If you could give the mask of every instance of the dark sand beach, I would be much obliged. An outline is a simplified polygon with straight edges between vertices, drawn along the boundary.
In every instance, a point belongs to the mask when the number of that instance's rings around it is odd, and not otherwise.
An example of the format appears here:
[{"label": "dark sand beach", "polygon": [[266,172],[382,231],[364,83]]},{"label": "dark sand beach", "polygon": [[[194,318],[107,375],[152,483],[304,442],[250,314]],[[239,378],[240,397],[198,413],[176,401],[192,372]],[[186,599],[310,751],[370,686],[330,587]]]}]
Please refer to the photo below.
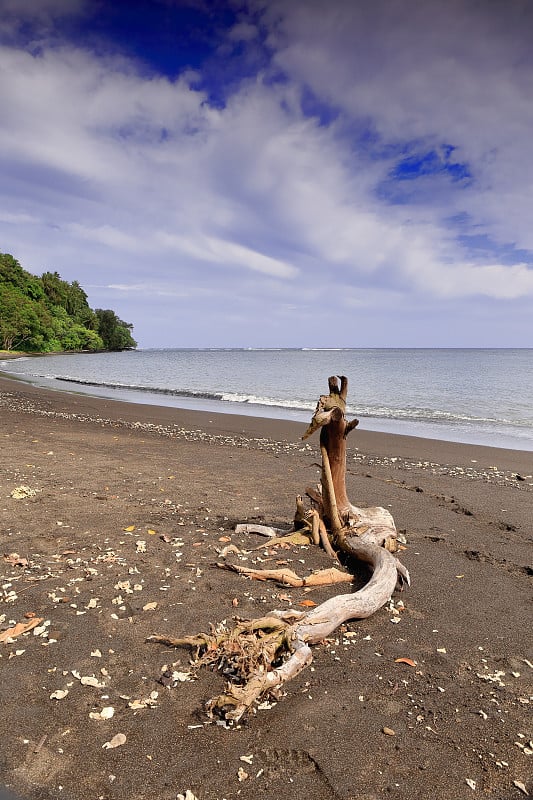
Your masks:
[{"label": "dark sand beach", "polygon": [[[284,696],[230,730],[206,720],[203,704],[225,685],[221,676],[202,669],[195,678],[164,687],[160,680],[165,666],[187,678],[191,652],[145,641],[150,634],[189,635],[232,617],[253,617],[312,598],[316,604],[340,591],[334,586],[308,592],[250,580],[216,567],[228,542],[246,551],[264,540],[234,533],[235,522],[255,521],[290,528],[296,495],[319,479],[318,436],[302,444],[303,424],[128,404],[45,390],[0,377],[0,512],[1,570],[0,635],[17,624],[43,620],[33,630],[0,642],[0,782],[22,798],[80,800],[175,800],[180,795],[207,800],[302,798],[355,800],[482,797],[503,800],[533,795],[533,646],[532,633],[533,453],[373,433],[358,428],[348,439],[348,492],[355,505],[388,507],[408,542],[400,557],[411,573],[412,586],[367,620],[349,622],[314,650],[314,664],[285,686]],[[267,547],[245,554],[246,564],[267,567],[283,562],[301,574],[330,564],[324,552],[311,546]],[[105,748],[117,733],[127,737],[121,747]],[[94,718],[104,708],[115,709],[111,718]]]}]

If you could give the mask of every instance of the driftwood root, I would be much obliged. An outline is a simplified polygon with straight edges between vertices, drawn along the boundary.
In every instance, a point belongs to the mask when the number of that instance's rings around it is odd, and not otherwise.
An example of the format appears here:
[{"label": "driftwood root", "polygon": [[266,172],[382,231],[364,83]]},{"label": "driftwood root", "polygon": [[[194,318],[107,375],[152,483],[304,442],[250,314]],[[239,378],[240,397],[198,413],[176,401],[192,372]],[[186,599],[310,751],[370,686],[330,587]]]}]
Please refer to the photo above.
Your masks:
[{"label": "driftwood root", "polygon": [[[232,630],[221,624],[210,633],[178,638],[154,635],[149,640],[174,647],[188,646],[196,650],[192,665],[197,669],[205,665],[217,670],[229,680],[225,691],[207,703],[207,711],[210,716],[228,723],[236,723],[264,697],[277,698],[282,686],[312,662],[311,646],[327,638],[342,624],[350,620],[367,618],[386,604],[395,590],[410,584],[409,572],[394,555],[398,548],[398,536],[393,518],[388,510],[380,507],[363,508],[352,505],[346,493],[346,436],[358,425],[358,420],[346,421],[345,416],[348,382],[345,376],[333,376],[328,379],[329,394],[320,397],[312,420],[303,438],[319,430],[322,461],[321,483],[317,490],[306,490],[312,501],[311,510],[305,510],[302,497],[298,495],[293,531],[279,537],[280,531],[267,526],[243,525],[236,529],[242,533],[257,533],[269,537],[267,547],[297,542],[321,544],[328,556],[337,560],[339,552],[347,563],[352,559],[363,562],[370,568],[371,577],[359,591],[334,596],[314,608],[304,611],[276,610],[261,618],[253,620],[237,620]],[[290,569],[259,570],[228,563],[217,565],[256,580],[274,580],[283,586],[307,587],[352,581],[353,576],[336,568],[324,569],[302,578]]]}]

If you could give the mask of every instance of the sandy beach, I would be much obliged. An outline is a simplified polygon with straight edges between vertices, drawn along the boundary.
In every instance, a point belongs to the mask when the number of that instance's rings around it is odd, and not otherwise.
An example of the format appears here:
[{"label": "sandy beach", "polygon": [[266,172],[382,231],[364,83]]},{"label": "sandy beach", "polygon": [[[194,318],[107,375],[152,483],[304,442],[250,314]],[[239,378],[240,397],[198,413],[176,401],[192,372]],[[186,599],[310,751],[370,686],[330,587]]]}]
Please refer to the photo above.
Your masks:
[{"label": "sandy beach", "polygon": [[[301,575],[330,564],[325,552],[311,546],[268,547],[259,537],[234,534],[235,523],[254,521],[290,529],[296,496],[319,479],[318,436],[302,443],[304,424],[128,404],[41,389],[0,377],[0,524],[2,589],[0,607],[0,742],[0,782],[22,798],[80,800],[175,800],[180,795],[208,800],[286,797],[353,800],[484,797],[504,800],[533,795],[533,648],[532,633],[533,453],[357,431],[348,439],[348,493],[356,505],[388,507],[408,544],[400,556],[410,572],[413,585],[368,620],[348,622],[331,638],[314,647],[314,664],[285,686],[284,696],[266,705],[233,730],[212,723],[203,712],[206,700],[223,690],[223,676],[204,670],[191,672],[190,651],[147,642],[149,634],[190,635],[238,615],[247,618],[312,599],[316,604],[340,591],[335,586],[306,591],[250,580],[216,567],[227,544],[236,545],[247,564],[264,567],[285,563]],[[106,747],[118,733],[126,738],[119,747]],[[184,677],[165,681],[168,672]]]}]

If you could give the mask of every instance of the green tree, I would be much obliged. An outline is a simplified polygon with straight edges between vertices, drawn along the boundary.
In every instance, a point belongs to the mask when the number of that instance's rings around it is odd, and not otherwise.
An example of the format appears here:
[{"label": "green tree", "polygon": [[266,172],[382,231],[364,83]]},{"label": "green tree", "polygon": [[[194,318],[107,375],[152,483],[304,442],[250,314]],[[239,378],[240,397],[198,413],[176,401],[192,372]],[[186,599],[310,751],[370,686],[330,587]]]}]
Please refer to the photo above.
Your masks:
[{"label": "green tree", "polygon": [[40,300],[45,297],[42,282],[37,276],[32,275],[24,270],[16,259],[12,255],[8,254],[0,253],[0,284],[4,284],[10,285],[18,289],[32,300]]},{"label": "green tree", "polygon": [[50,352],[66,350],[98,350],[102,349],[119,350],[135,348],[137,344],[132,337],[132,325],[121,321],[112,310],[95,312],[89,305],[86,293],[77,280],[70,283],[62,279],[58,272],[45,272],[40,278],[26,271],[12,255],[0,253],[0,342],[5,349],[22,348],[29,351]]},{"label": "green tree", "polygon": [[105,349],[115,351],[129,349],[134,349],[137,345],[131,334],[133,326],[125,322],[118,318],[114,311],[110,310],[96,309],[96,313],[99,323],[98,332],[103,341]]},{"label": "green tree", "polygon": [[60,276],[57,272],[45,272],[41,277],[43,287],[49,306],[60,306],[66,309],[68,292],[67,287],[68,286],[67,282],[62,280]]},{"label": "green tree", "polygon": [[31,351],[44,349],[49,331],[50,319],[46,309],[42,303],[35,302],[24,296],[22,292],[13,285],[0,285],[0,337],[4,350],[23,349]]}]

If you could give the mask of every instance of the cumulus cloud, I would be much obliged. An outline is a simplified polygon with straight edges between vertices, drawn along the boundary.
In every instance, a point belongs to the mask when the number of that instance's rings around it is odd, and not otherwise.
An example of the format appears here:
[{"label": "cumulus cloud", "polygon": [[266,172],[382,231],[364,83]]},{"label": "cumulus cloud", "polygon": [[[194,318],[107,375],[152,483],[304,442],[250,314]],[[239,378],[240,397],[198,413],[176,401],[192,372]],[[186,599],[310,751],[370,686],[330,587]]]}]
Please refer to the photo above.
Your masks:
[{"label": "cumulus cloud", "polygon": [[[458,1],[399,4],[386,0],[371,4],[337,0],[326,7],[320,0],[295,0],[291,2],[251,0],[225,35],[229,45],[266,49],[268,65],[234,83],[223,103],[213,103],[199,71],[184,70],[176,77],[143,71],[124,55],[96,53],[67,40],[30,49],[12,42],[0,48],[0,165],[6,178],[0,188],[2,249],[10,249],[29,268],[39,272],[39,253],[66,277],[95,286],[100,306],[104,285],[124,298],[124,317],[147,285],[146,297],[201,298],[202,303],[222,303],[245,332],[244,308],[250,308],[249,329],[259,308],[278,320],[286,313],[305,321],[331,318],[323,299],[337,296],[337,331],[349,345],[353,310],[386,308],[399,319],[400,311],[481,297],[508,302],[533,296],[533,243],[528,196],[533,177],[533,107],[528,98],[533,69],[524,22],[525,6],[513,0],[502,16],[498,2],[479,6]],[[49,21],[66,11],[64,3],[50,0],[40,5],[41,18]],[[19,21],[29,12],[30,4],[20,6]],[[154,343],[146,324],[146,343]]]}]

